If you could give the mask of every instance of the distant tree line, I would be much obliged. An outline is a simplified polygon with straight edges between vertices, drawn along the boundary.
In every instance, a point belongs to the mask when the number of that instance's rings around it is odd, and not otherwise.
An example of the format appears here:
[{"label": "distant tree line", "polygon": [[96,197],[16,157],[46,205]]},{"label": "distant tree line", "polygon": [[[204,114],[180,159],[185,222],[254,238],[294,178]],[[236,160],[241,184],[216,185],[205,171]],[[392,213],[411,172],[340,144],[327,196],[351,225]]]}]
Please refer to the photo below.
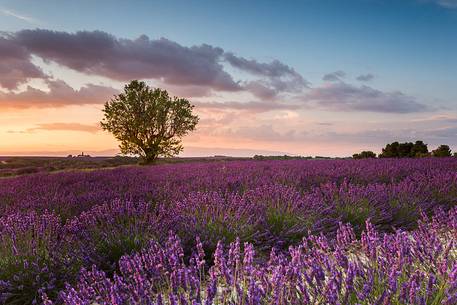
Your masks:
[{"label": "distant tree line", "polygon": [[386,145],[386,147],[382,149],[382,153],[378,156],[381,158],[393,158],[416,157],[424,157],[429,155],[428,146],[422,141],[417,141],[414,143],[410,142],[398,143],[400,142],[395,142]]},{"label": "distant tree line", "polygon": [[256,160],[284,160],[303,159],[311,159],[314,157],[310,156],[296,156],[282,155],[270,156],[258,155],[254,155],[253,159]]},{"label": "distant tree line", "polygon": [[[447,145],[441,145],[436,149],[429,152],[427,144],[419,140],[414,143],[410,142],[399,143],[397,141],[386,145],[378,156],[380,158],[406,158],[435,157],[448,157],[452,156],[451,148]],[[353,157],[355,159],[376,158],[376,154],[371,151],[362,151],[362,152],[354,154]],[[453,156],[457,157],[457,151]]]},{"label": "distant tree line", "polygon": [[254,155],[251,159],[258,160],[309,160],[316,159],[314,160],[341,159],[349,159],[352,157],[338,157],[318,156],[303,156],[297,155],[293,156],[287,155],[266,155],[268,156],[262,155]]},{"label": "distant tree line", "polygon": [[371,151],[362,151],[362,152],[354,154],[353,157],[353,159],[361,159],[372,158],[376,158],[376,153],[375,153]]}]

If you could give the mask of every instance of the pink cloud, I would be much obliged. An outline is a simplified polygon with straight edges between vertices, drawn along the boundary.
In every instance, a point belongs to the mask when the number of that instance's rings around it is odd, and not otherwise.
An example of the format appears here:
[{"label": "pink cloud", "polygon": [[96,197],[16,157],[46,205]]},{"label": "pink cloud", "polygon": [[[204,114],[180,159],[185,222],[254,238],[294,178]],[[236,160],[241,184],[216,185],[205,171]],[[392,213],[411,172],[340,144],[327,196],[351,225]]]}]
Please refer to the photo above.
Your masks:
[{"label": "pink cloud", "polygon": [[4,93],[0,92],[0,109],[11,108],[29,108],[34,107],[38,108],[55,107],[61,107],[71,105],[102,104],[119,91],[110,87],[101,86],[90,84],[78,90],[76,90],[64,82],[59,80],[53,81],[49,80],[47,83],[49,87],[49,92],[44,91],[28,86],[25,91],[18,93]]},{"label": "pink cloud", "polygon": [[27,132],[33,132],[38,130],[55,131],[78,131],[82,132],[95,133],[101,130],[100,126],[97,124],[88,125],[90,124],[71,123],[57,122],[55,123],[45,123],[39,124],[35,127],[27,129]]}]

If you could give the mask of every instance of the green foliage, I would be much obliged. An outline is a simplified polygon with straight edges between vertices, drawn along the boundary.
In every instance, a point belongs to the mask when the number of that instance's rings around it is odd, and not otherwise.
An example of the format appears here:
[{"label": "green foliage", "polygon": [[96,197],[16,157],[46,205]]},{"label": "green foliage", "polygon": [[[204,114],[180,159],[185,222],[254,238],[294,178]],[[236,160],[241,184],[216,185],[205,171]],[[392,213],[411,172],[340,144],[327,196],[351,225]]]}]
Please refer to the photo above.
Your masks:
[{"label": "green foliage", "polygon": [[419,140],[414,143],[410,142],[398,143],[400,142],[395,142],[386,145],[386,147],[382,149],[382,153],[378,156],[381,158],[393,158],[416,157],[424,157],[429,155],[427,144]]},{"label": "green foliage", "polygon": [[101,269],[111,275],[117,268],[116,264],[124,254],[130,254],[145,247],[150,240],[157,240],[155,225],[153,207],[150,211],[144,210],[140,210],[132,214],[127,212],[123,215],[121,210],[115,217],[108,219],[104,218],[103,215],[90,225],[81,229],[88,233],[89,239],[84,238],[80,241],[94,251],[92,255],[96,258],[94,262]]},{"label": "green foliage", "polygon": [[192,113],[194,107],[188,100],[175,97],[171,98],[166,90],[152,89],[143,82],[135,80],[124,87],[124,92],[116,96],[104,105],[104,117],[101,123],[102,128],[112,133],[116,139],[120,141],[120,149],[123,154],[130,154],[139,155],[145,163],[154,162],[158,156],[170,157],[178,154],[183,148],[181,144],[181,138],[189,132],[194,130],[198,122],[198,117]]},{"label": "green foliage", "polygon": [[[185,253],[190,254],[195,241],[195,237],[199,236],[203,242],[203,247],[206,253],[210,254],[215,251],[218,241],[222,241],[225,243],[232,243],[238,236],[241,242],[252,242],[257,230],[258,225],[247,211],[243,211],[233,208],[212,205],[205,202],[202,198],[199,206],[189,205],[185,207],[182,212],[186,215],[181,221],[181,225],[175,228],[183,243]],[[188,227],[191,222],[193,227]]]},{"label": "green foliage", "polygon": [[399,156],[398,149],[399,144],[398,142],[394,142],[390,144],[387,144],[385,148],[382,149],[382,153],[378,156],[381,158],[392,158],[397,157]]},{"label": "green foliage", "polygon": [[451,150],[449,146],[447,145],[440,145],[438,148],[432,151],[432,155],[435,157],[449,157],[453,154],[451,154]]},{"label": "green foliage", "polygon": [[354,154],[353,157],[353,159],[359,159],[372,158],[376,158],[376,154],[374,152],[370,151],[362,151],[362,152]]},{"label": "green foliage", "polygon": [[137,163],[137,158],[120,156],[114,157],[64,157],[14,157],[2,158],[0,165],[0,177],[14,176],[26,174],[69,170],[96,169],[114,167],[124,165],[132,165]]},{"label": "green foliage", "polygon": [[139,235],[134,236],[124,235],[120,236],[116,239],[112,239],[100,240],[96,245],[96,252],[100,254],[103,257],[98,264],[100,269],[108,273],[108,274],[112,274],[117,268],[116,264],[122,256],[127,254],[131,254],[140,250],[145,247],[148,241],[155,238],[149,234]]},{"label": "green foliage", "polygon": [[[203,219],[196,220],[202,223],[197,224],[197,235],[203,240],[203,248],[208,257],[204,258],[209,262],[214,258],[210,255],[215,251],[219,240],[224,241],[224,243],[230,243],[235,241],[238,236],[241,242],[253,242],[256,231],[256,226],[249,224],[249,220],[245,218],[237,219],[238,220],[232,219],[227,220],[220,218],[216,218],[214,219],[203,220]],[[183,239],[184,253],[189,257],[192,252],[195,236],[186,231],[181,231],[179,236]],[[202,222],[208,221],[205,223]]]},{"label": "green foliage", "polygon": [[408,202],[403,202],[399,199],[394,199],[389,202],[389,204],[392,209],[392,220],[394,227],[397,223],[412,229],[416,227],[419,216],[420,216],[416,206],[412,203]]},{"label": "green foliage", "polygon": [[287,208],[275,207],[269,207],[266,212],[266,216],[265,219],[269,229],[270,233],[274,236],[287,241],[285,246],[291,245],[301,241],[311,227],[314,219],[307,219],[301,216],[297,211],[289,210]]},{"label": "green foliage", "polygon": [[365,199],[358,202],[347,204],[341,204],[337,205],[336,209],[338,214],[341,215],[343,223],[349,223],[354,226],[356,233],[360,233],[363,229],[366,221],[371,215],[373,208],[367,199]]},{"label": "green foliage", "polygon": [[216,236],[221,240],[227,241],[228,243],[233,242],[236,238],[236,232],[227,226],[222,220],[216,219],[215,220],[207,222],[205,226],[205,230],[209,233],[207,235]]},{"label": "green foliage", "polygon": [[[0,232],[0,281],[1,287],[0,303],[9,305],[20,304],[35,304],[40,298],[40,291],[45,292],[49,296],[53,298],[57,297],[57,291],[64,288],[66,281],[77,274],[81,266],[76,257],[70,254],[71,250],[66,243],[63,237],[60,224],[54,222],[55,216],[47,214],[41,218],[35,214],[32,216],[22,215],[24,222],[19,224],[13,223],[8,223],[4,226],[7,230]],[[5,287],[3,283],[8,283]]]},{"label": "green foliage", "polygon": [[416,157],[421,156],[428,155],[428,149],[427,144],[426,144],[422,141],[419,140],[418,142],[417,140],[411,149],[411,155]]},{"label": "green foliage", "polygon": [[308,159],[312,159],[312,157],[310,156],[292,156],[286,155],[280,156],[282,155],[273,156],[255,155],[254,155],[253,159],[256,160],[297,160]]}]

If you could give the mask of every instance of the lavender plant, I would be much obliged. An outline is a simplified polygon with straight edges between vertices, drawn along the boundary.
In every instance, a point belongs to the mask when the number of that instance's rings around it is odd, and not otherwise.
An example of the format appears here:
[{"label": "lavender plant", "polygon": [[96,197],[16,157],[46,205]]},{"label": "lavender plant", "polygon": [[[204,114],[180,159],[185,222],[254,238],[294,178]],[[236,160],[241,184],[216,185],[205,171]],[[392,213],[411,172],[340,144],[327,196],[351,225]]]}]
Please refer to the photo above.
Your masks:
[{"label": "lavender plant", "polygon": [[[77,304],[103,303],[108,304],[265,304],[438,304],[455,302],[455,283],[457,176],[457,158],[424,158],[395,160],[249,161],[198,163],[118,168],[109,170],[77,171],[48,174],[41,173],[0,180],[0,304],[28,304],[46,302]],[[200,239],[194,250],[196,236]],[[177,234],[169,237],[170,230]]]},{"label": "lavender plant", "polygon": [[95,267],[83,271],[76,286],[69,286],[61,294],[64,304],[261,304],[455,304],[457,297],[457,253],[455,244],[457,233],[457,208],[446,214],[442,213],[429,222],[421,221],[416,230],[410,233],[400,230],[393,234],[378,233],[368,220],[361,239],[356,239],[352,226],[340,224],[335,241],[322,236],[309,236],[296,246],[290,246],[288,253],[278,253],[273,249],[267,262],[256,262],[254,246],[248,243],[241,244],[238,238],[226,248],[220,241],[214,253],[214,263],[206,274],[204,256],[201,243],[197,239],[197,246],[191,259],[186,264],[179,238],[172,234],[163,247],[154,242],[137,254],[122,257],[119,263],[121,272],[109,278]]}]

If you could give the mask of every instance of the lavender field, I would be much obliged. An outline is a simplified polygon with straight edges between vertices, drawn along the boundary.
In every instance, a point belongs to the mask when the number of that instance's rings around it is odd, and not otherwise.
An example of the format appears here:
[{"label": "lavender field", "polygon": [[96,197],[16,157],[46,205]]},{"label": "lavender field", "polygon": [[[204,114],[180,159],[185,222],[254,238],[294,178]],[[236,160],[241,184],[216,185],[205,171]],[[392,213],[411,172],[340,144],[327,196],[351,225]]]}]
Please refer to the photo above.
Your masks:
[{"label": "lavender field", "polygon": [[52,173],[41,173],[0,179],[0,304],[317,304],[457,304],[457,158],[423,158],[419,159],[322,160],[204,162]]}]

